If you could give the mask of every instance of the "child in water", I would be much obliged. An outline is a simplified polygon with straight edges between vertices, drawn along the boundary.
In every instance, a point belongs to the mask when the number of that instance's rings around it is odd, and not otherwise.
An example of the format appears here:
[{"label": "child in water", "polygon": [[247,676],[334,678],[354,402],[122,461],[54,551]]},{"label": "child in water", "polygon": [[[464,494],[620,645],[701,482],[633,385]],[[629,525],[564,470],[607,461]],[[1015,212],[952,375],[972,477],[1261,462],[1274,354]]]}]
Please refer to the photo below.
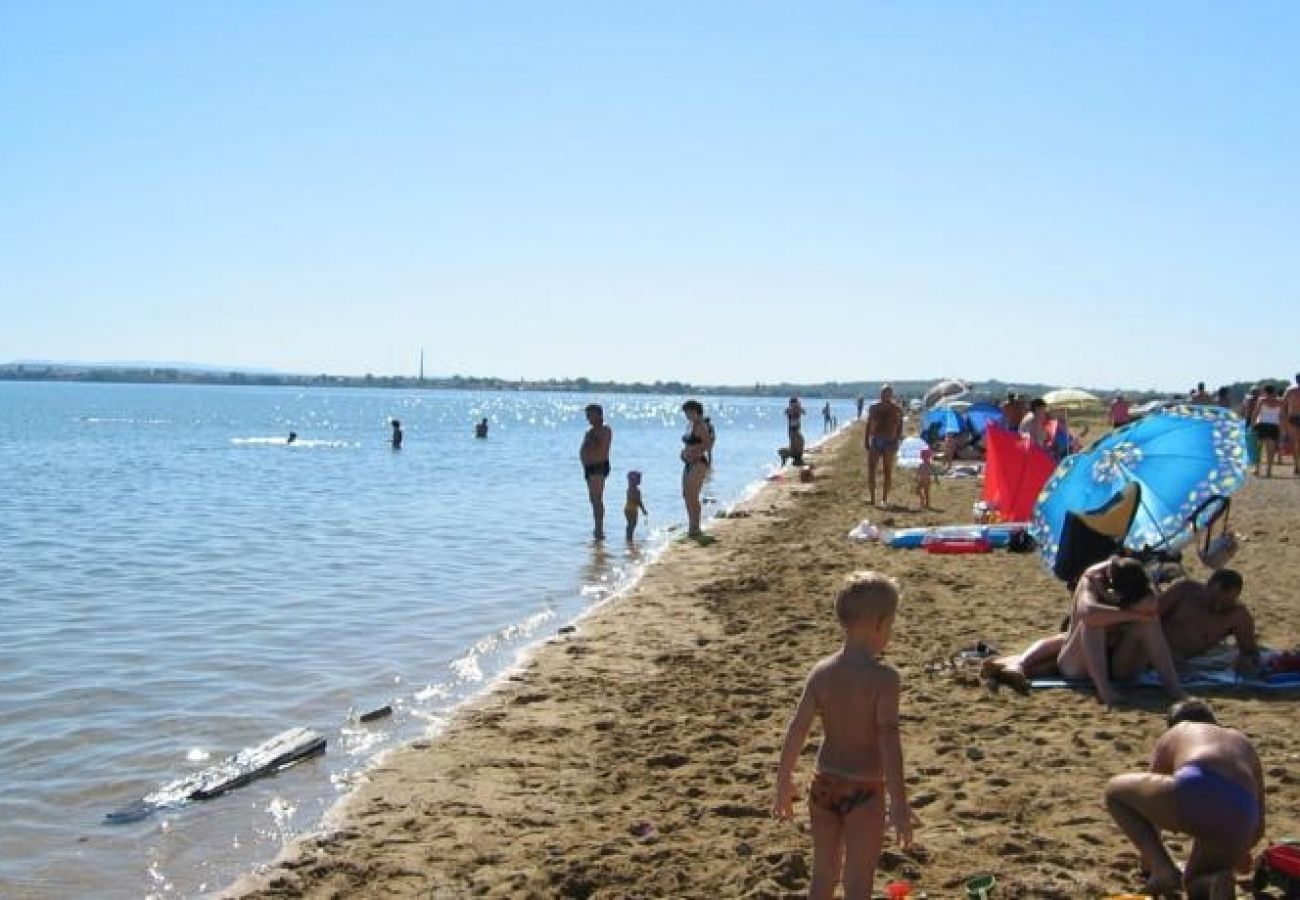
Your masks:
[{"label": "child in water", "polygon": [[641,476],[640,471],[632,470],[627,473],[628,487],[625,501],[626,539],[630,543],[634,538],[634,534],[638,521],[638,512],[648,516],[648,512],[644,506],[640,490]]},{"label": "child in water", "polygon": [[916,468],[915,483],[915,489],[922,509],[927,510],[931,507],[930,489],[933,477],[933,450],[926,448],[921,451],[921,464]]},{"label": "child in water", "polygon": [[786,734],[779,767],[773,815],[779,819],[792,819],[795,794],[793,772],[815,718],[821,718],[823,736],[808,797],[813,845],[813,867],[809,897],[830,899],[841,878],[845,897],[869,898],[883,838],[885,793],[889,793],[889,818],[902,847],[911,846],[914,818],[906,798],[898,711],[901,680],[896,670],[880,661],[879,655],[888,642],[899,598],[896,581],[878,572],[861,572],[850,575],[835,599],[835,610],[844,636],[841,650],[814,665]]}]

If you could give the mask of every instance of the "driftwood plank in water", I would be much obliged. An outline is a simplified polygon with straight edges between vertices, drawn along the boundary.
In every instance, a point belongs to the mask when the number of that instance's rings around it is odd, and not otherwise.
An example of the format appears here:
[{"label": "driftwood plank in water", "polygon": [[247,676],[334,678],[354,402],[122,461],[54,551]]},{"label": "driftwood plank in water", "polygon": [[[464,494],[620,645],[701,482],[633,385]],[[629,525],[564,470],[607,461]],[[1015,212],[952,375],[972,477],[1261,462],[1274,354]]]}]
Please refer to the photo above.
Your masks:
[{"label": "driftwood plank in water", "polygon": [[242,750],[210,768],[167,784],[142,799],[106,816],[110,822],[131,822],[144,818],[160,809],[179,806],[189,801],[210,799],[285,768],[294,763],[324,753],[327,740],[319,733],[300,727],[286,730],[260,745]]}]

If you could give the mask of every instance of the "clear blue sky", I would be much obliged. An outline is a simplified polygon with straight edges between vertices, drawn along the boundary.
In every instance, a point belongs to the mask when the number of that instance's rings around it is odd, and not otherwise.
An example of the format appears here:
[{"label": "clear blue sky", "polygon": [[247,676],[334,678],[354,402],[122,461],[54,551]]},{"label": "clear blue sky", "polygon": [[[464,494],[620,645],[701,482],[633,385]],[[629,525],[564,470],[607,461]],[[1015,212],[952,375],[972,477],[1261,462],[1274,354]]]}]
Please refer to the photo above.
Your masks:
[{"label": "clear blue sky", "polygon": [[177,360],[303,372],[413,374],[423,345],[427,373],[744,383],[955,376],[1172,389],[1296,371],[1300,358],[1300,3],[723,3],[145,2],[0,0],[0,359]]}]

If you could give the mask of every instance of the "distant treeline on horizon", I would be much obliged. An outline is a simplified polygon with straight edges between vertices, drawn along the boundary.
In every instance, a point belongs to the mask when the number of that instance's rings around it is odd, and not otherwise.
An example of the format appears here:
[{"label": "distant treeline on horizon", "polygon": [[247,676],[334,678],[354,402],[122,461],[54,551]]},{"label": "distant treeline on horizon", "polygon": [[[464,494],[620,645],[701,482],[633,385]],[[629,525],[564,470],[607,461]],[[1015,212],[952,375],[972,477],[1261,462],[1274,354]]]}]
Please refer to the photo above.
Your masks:
[{"label": "distant treeline on horizon", "polygon": [[[676,381],[635,382],[626,383],[575,378],[534,380],[452,375],[439,377],[306,375],[195,368],[29,363],[0,364],[0,380],[119,383],[388,388],[441,390],[476,390],[599,393],[780,397],[799,396],[853,400],[860,396],[874,400],[883,384],[890,383],[902,399],[919,398],[942,379],[811,383],[757,383],[750,385],[697,385]],[[1033,398],[1059,387],[1038,383],[1013,383],[991,380],[969,382],[976,397],[1000,398],[1012,390]],[[1118,393],[1137,401],[1171,396],[1169,392],[1112,388],[1085,388],[1105,400]],[[1242,381],[1227,386],[1237,400],[1258,382]],[[1285,387],[1286,379],[1274,379]]]}]

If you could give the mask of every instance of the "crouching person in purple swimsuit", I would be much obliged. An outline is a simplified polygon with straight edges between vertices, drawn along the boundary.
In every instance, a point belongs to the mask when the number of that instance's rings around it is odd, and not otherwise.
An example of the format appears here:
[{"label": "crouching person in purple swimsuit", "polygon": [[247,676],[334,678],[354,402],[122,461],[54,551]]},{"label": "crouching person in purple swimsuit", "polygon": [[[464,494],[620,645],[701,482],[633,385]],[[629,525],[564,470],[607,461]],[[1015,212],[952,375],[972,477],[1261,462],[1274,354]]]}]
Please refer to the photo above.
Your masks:
[{"label": "crouching person in purple swimsuit", "polygon": [[[1156,744],[1149,773],[1132,773],[1115,776],[1106,787],[1106,805],[1111,815],[1140,852],[1145,870],[1151,873],[1145,890],[1156,897],[1178,897],[1184,889],[1191,900],[1231,900],[1235,895],[1233,871],[1249,873],[1252,847],[1263,837],[1265,817],[1262,765],[1250,741],[1239,731],[1219,726],[1208,704],[1192,698],[1173,705],[1168,716],[1169,727]],[[1160,830],[1183,832],[1194,839],[1184,872],[1180,873],[1160,837]]]}]

